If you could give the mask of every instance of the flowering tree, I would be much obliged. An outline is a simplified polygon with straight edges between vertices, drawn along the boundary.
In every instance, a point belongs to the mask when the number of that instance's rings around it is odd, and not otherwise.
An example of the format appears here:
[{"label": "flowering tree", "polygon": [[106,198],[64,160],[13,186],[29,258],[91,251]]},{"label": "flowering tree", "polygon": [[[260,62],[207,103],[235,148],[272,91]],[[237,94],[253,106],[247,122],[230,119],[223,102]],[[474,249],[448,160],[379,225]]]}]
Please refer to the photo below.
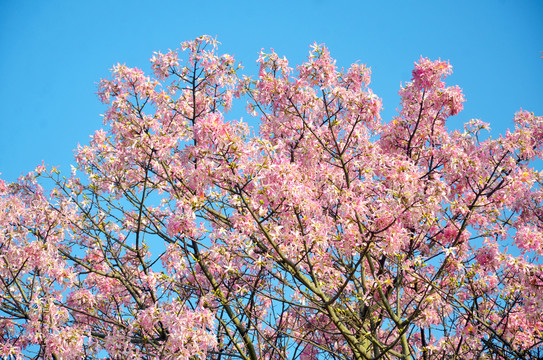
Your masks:
[{"label": "flowering tree", "polygon": [[[109,107],[104,117],[107,129],[97,131],[89,144],[76,150],[77,167],[68,178],[42,166],[16,183],[0,183],[0,358],[114,359],[537,359],[543,355],[543,268],[537,257],[543,254],[543,175],[528,166],[543,154],[543,119],[523,110],[515,114],[515,130],[495,139],[480,139],[487,124],[472,119],[462,131],[447,131],[446,120],[462,111],[463,96],[459,87],[446,87],[443,80],[452,70],[447,62],[419,59],[413,71],[413,80],[402,88],[400,113],[388,123],[380,121],[381,102],[369,88],[370,70],[359,63],[340,71],[324,46],[312,46],[308,60],[294,70],[273,52],[259,55],[260,72],[256,79],[241,76],[232,56],[216,54],[216,42],[206,36],[183,44],[181,50],[157,54],[151,59],[155,80],[126,65],[114,66],[112,79],[100,82],[99,96]],[[226,121],[223,117],[237,96],[248,100],[248,113],[261,118],[258,134],[251,136],[247,125],[240,121]],[[44,188],[37,183],[39,179],[54,181]]]}]

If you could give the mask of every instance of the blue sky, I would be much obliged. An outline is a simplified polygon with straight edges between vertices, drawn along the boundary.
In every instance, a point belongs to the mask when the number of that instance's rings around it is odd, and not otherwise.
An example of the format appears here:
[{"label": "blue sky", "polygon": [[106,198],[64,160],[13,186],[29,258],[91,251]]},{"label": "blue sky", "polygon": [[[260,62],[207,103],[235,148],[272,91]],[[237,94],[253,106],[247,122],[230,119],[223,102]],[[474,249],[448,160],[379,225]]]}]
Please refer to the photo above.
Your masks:
[{"label": "blue sky", "polygon": [[383,118],[388,121],[396,112],[400,83],[410,81],[413,62],[422,56],[450,60],[455,72],[448,80],[448,84],[462,87],[466,96],[465,110],[451,120],[450,127],[457,128],[473,117],[490,122],[495,136],[512,126],[511,120],[515,112],[522,108],[543,116],[543,0],[450,1],[361,1],[331,0],[272,1],[110,1],[30,1],[0,0],[0,98],[2,102],[0,141],[0,173],[4,180],[13,181],[20,175],[32,170],[43,161],[68,173],[74,147],[87,143],[91,134],[103,126],[100,115],[105,109],[96,96],[96,82],[109,75],[109,69],[118,62],[149,70],[149,59],[155,51],[178,48],[180,42],[205,34],[216,36],[222,44],[220,49],[242,61],[248,74],[257,73],[256,59],[261,48],[273,48],[281,55],[285,55],[294,66],[307,57],[308,46],[314,42],[325,43],[340,66],[346,67],[358,60],[372,67],[372,88],[384,101]]}]

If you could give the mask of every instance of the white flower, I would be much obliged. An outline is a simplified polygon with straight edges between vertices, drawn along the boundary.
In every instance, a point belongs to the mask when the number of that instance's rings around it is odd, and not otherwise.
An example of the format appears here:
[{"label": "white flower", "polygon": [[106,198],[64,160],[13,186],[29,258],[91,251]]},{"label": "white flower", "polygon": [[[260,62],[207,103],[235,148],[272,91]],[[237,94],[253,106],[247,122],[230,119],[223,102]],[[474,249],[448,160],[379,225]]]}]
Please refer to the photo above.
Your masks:
[{"label": "white flower", "polygon": [[456,247],[452,247],[448,248],[445,248],[443,251],[447,257],[450,256],[454,257],[455,255],[455,253],[457,249]]}]

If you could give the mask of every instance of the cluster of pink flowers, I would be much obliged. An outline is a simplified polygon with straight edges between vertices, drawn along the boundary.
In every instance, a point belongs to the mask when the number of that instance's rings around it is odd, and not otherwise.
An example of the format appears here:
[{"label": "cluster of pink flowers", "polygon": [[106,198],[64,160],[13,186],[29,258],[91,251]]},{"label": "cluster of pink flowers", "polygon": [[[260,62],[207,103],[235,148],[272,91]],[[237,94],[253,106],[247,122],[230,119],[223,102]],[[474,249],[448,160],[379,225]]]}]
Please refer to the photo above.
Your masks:
[{"label": "cluster of pink flowers", "polygon": [[[536,359],[543,350],[543,267],[538,259],[543,253],[543,173],[531,168],[543,153],[543,118],[523,110],[514,115],[515,129],[495,139],[480,140],[488,124],[471,119],[462,132],[447,129],[448,119],[461,113],[465,99],[460,88],[444,83],[453,70],[449,62],[421,59],[415,63],[413,78],[400,89],[401,102],[398,115],[386,122],[380,118],[381,100],[369,89],[371,69],[358,63],[340,71],[326,46],[313,44],[307,61],[294,67],[273,51],[260,53],[258,77],[242,76],[233,56],[218,54],[218,41],[204,36],[165,53],[155,53],[151,60],[154,78],[126,65],[114,66],[111,79],[100,81],[98,96],[108,107],[104,117],[104,127],[92,136],[89,144],[78,148],[70,177],[41,165],[11,185],[0,180],[0,358],[111,359],[376,359],[381,358]],[[249,113],[260,118],[259,129],[252,131],[246,123],[226,116],[231,107],[244,100]]]}]

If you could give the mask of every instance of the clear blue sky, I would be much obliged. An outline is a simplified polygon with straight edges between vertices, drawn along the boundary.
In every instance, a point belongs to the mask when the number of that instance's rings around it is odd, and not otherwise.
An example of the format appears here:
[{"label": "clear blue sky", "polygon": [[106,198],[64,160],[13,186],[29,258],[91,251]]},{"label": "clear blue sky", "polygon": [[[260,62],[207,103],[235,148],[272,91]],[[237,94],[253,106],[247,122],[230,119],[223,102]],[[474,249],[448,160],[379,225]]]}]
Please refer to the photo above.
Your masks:
[{"label": "clear blue sky", "polygon": [[465,110],[452,120],[453,128],[474,117],[490,122],[495,136],[510,127],[513,114],[521,108],[543,115],[543,1],[502,0],[484,1],[443,0],[417,1],[308,0],[242,1],[135,1],[73,1],[30,1],[0,0],[0,97],[2,101],[0,141],[0,170],[2,179],[12,181],[44,161],[49,165],[58,165],[68,173],[73,149],[88,142],[90,134],[103,126],[100,115],[105,110],[95,95],[97,81],[109,75],[109,69],[118,62],[148,70],[153,51],[177,48],[180,42],[205,34],[214,35],[223,44],[221,50],[242,61],[248,73],[257,73],[255,61],[261,48],[273,48],[296,65],[307,56],[308,46],[314,42],[327,44],[339,65],[347,67],[357,59],[373,68],[372,89],[384,100],[384,120],[389,120],[397,109],[400,83],[410,80],[413,62],[421,56],[451,60],[455,73],[447,82],[462,87],[466,95]]}]

